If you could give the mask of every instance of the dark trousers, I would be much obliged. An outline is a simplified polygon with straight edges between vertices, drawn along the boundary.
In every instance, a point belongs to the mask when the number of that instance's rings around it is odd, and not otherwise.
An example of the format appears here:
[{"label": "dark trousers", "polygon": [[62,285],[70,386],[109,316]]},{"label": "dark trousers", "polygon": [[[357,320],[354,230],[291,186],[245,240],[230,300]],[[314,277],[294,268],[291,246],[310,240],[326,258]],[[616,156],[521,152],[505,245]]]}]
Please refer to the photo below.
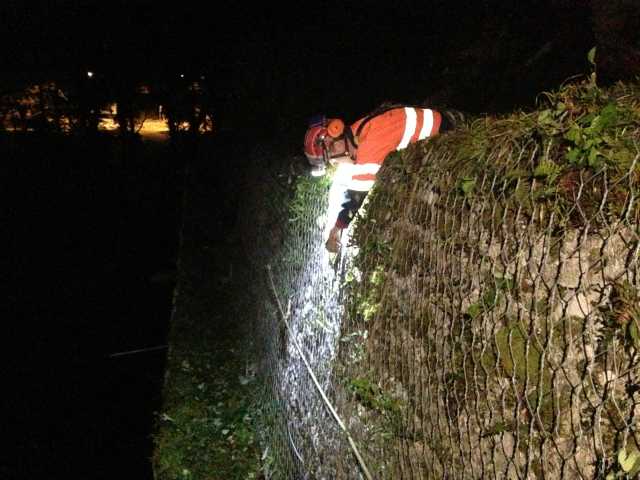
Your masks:
[{"label": "dark trousers", "polygon": [[342,209],[338,216],[338,221],[344,225],[349,225],[350,223],[357,213],[363,202],[368,192],[357,191],[353,190],[347,190],[345,194],[345,201],[342,205]]}]

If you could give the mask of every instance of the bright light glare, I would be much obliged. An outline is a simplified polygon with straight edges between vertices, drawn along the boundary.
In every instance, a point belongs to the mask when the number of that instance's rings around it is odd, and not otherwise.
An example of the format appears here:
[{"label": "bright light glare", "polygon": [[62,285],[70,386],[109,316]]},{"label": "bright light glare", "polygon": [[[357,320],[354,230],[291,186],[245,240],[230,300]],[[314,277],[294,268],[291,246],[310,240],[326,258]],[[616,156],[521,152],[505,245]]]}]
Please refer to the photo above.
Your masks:
[{"label": "bright light glare", "polygon": [[[337,256],[327,251],[324,245],[326,237],[321,236],[318,229],[314,235],[291,239],[296,252],[302,260],[302,266],[296,279],[285,274],[284,284],[295,286],[289,298],[288,333],[286,340],[287,357],[278,373],[278,390],[285,402],[286,418],[296,432],[320,432],[319,425],[332,421],[324,403],[310,379],[307,368],[314,373],[322,390],[331,389],[334,377],[333,368],[340,343],[344,308],[341,295],[344,277],[352,261],[349,233],[347,228],[344,233],[342,252]],[[332,176],[333,200],[344,197],[341,192],[346,172],[339,172],[345,175]],[[313,445],[301,444],[304,449],[299,457],[303,458],[315,451]],[[317,215],[322,206],[318,200],[312,211]],[[301,341],[307,347],[302,349],[298,346]],[[334,478],[320,474],[319,478]],[[364,338],[365,333],[357,333]],[[300,405],[306,406],[301,410]]]},{"label": "bright light glare", "polygon": [[[144,137],[167,138],[169,133],[167,122],[161,119],[148,118],[144,122],[138,133]],[[118,125],[114,118],[110,116],[106,116],[101,119],[99,126],[99,129],[105,131],[115,131],[118,129]]]},{"label": "bright light glare", "polygon": [[94,74],[92,71],[88,71],[87,73],[87,77],[90,78],[91,78],[95,75]]},{"label": "bright light glare", "polygon": [[326,222],[324,233],[324,238],[327,239],[330,231],[333,228],[344,203],[348,200],[346,196],[348,185],[353,173],[353,164],[339,163],[332,177],[332,181],[329,193],[328,202],[328,206],[326,214]]},{"label": "bright light glare", "polygon": [[326,169],[323,167],[317,167],[311,169],[311,176],[316,177],[321,177],[325,175],[326,173]]}]

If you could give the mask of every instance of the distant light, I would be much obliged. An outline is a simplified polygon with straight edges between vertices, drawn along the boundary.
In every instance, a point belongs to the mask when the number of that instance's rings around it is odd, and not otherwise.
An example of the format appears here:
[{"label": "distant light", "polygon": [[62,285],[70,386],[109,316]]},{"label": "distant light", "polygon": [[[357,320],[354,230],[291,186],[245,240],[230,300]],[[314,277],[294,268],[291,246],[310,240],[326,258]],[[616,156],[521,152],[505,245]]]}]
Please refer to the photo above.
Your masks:
[{"label": "distant light", "polygon": [[95,75],[94,74],[92,71],[88,71],[87,73],[87,77],[90,78],[91,78]]},{"label": "distant light", "polygon": [[184,78],[184,74],[180,74],[180,78]]},{"label": "distant light", "polygon": [[199,79],[204,80],[205,78],[205,76],[203,75],[199,77],[201,78]]}]

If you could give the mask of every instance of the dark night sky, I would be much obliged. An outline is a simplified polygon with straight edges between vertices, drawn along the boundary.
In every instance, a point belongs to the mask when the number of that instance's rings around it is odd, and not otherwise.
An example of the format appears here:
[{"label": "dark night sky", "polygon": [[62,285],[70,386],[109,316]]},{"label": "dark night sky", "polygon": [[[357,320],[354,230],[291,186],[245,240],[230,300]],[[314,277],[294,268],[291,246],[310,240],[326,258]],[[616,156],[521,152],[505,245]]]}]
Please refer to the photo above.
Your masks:
[{"label": "dark night sky", "polygon": [[10,0],[2,4],[3,44],[14,46],[3,50],[3,62],[9,67],[32,70],[65,68],[69,66],[94,65],[110,68],[129,66],[139,71],[189,67],[210,69],[236,67],[242,63],[250,63],[248,69],[265,67],[264,61],[271,60],[279,74],[301,72],[319,74],[332,70],[332,65],[348,71],[349,76],[359,76],[361,72],[370,70],[367,64],[385,56],[385,64],[392,64],[413,51],[432,54],[423,50],[430,39],[432,28],[438,15],[455,15],[455,7],[441,8],[446,2],[422,2],[422,8],[386,8],[360,2],[356,8],[336,2],[300,3],[296,6],[279,6],[275,3],[250,7],[239,2],[217,2],[210,4],[212,12],[206,13],[196,6],[169,7],[148,0],[99,2],[91,1],[25,2]]},{"label": "dark night sky", "polygon": [[302,3],[278,7],[277,3],[250,7],[233,2],[216,2],[209,5],[212,11],[208,14],[196,6],[167,6],[147,0],[102,2],[73,0],[26,3],[18,0],[6,0],[1,7],[4,39],[15,48],[5,48],[3,54],[13,66],[35,68],[74,64],[85,61],[111,63],[119,59],[143,60],[144,65],[194,63],[209,64],[215,57],[229,62],[229,54],[240,55],[250,49],[273,41],[287,55],[319,52],[343,55],[347,52],[359,51],[362,59],[371,56],[372,42],[393,36],[402,43],[402,37],[413,36],[419,38],[429,31],[438,15],[456,16],[455,2],[434,2],[421,2],[422,8],[387,8],[361,2],[355,7],[335,2]]},{"label": "dark night sky", "polygon": [[[534,96],[540,89],[555,85],[586,68],[586,53],[592,44],[588,7],[576,8],[577,0],[535,0],[511,1],[425,0],[418,2],[334,2],[263,3],[250,8],[246,2],[211,2],[207,13],[195,2],[173,2],[172,6],[146,0],[24,2],[20,0],[5,0],[0,7],[0,39],[5,47],[0,54],[5,72],[60,72],[91,69],[113,76],[164,77],[183,72],[194,75],[207,74],[209,85],[226,108],[298,120],[318,111],[341,113],[352,120],[384,101],[418,103],[457,87],[457,93],[444,95],[445,100],[462,110],[481,111],[502,107]],[[524,74],[516,66],[537,58]],[[502,102],[495,100],[506,95],[497,90],[499,83],[509,98]],[[485,93],[483,87],[497,91]]]}]

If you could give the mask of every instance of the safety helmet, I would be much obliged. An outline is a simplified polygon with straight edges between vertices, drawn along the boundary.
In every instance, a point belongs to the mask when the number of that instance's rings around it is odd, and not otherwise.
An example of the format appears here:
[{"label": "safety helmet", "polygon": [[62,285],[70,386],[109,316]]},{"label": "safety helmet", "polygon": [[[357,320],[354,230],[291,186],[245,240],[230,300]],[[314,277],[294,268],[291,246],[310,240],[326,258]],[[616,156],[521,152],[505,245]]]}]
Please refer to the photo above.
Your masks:
[{"label": "safety helmet", "polygon": [[323,176],[325,173],[325,168],[327,157],[326,147],[324,144],[324,140],[327,135],[327,128],[321,124],[319,125],[311,126],[307,131],[305,136],[304,147],[305,155],[311,167],[311,171],[310,172],[312,176]]},{"label": "safety helmet", "polygon": [[310,164],[320,164],[324,163],[324,148],[323,141],[327,134],[327,129],[323,126],[313,126],[308,129],[305,135],[304,146],[304,152]]},{"label": "safety helmet", "polygon": [[316,115],[310,120],[308,129],[305,135],[304,147],[305,155],[311,166],[311,174],[315,176],[322,176],[325,172],[325,168],[329,161],[329,153],[326,141],[338,138],[344,133],[344,122],[339,119],[328,119],[323,115]]}]

